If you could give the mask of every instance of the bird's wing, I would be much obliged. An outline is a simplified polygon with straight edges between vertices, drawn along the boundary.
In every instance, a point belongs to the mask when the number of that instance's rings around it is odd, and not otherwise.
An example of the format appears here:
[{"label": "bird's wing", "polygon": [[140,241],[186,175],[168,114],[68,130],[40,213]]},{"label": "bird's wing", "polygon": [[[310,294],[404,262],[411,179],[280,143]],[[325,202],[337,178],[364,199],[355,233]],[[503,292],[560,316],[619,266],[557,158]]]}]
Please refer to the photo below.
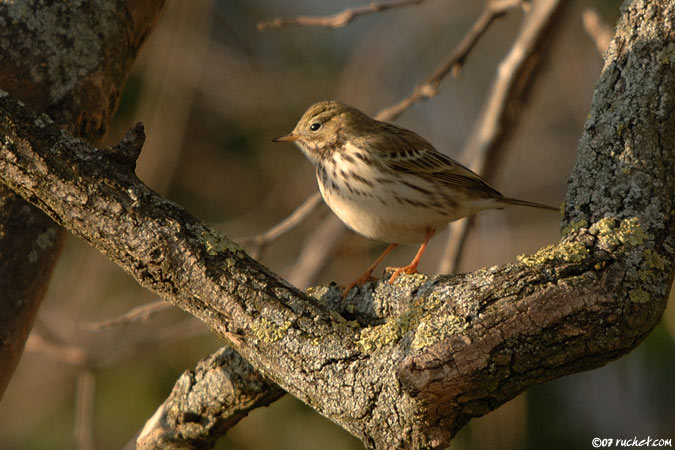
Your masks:
[{"label": "bird's wing", "polygon": [[452,188],[462,188],[477,193],[481,193],[487,197],[501,198],[503,196],[478,175],[463,165],[438,151],[427,141],[418,135],[410,131],[398,128],[397,131],[400,142],[396,145],[390,146],[388,150],[379,154],[391,170],[419,177]]}]

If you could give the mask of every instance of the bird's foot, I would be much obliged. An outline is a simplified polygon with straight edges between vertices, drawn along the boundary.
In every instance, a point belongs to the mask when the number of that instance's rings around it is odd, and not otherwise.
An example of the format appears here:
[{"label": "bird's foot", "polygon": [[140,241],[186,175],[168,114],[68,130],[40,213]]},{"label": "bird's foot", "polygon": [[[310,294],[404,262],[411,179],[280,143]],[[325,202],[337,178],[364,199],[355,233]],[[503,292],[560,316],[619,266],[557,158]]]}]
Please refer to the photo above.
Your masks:
[{"label": "bird's foot", "polygon": [[342,293],[343,297],[346,297],[353,287],[362,285],[366,283],[375,279],[371,275],[373,270],[369,270],[364,273],[358,278],[351,283],[343,289]]},{"label": "bird's foot", "polygon": [[393,284],[394,280],[402,273],[413,274],[417,273],[417,268],[418,262],[414,261],[409,264],[405,266],[401,267],[386,267],[384,272],[394,271],[389,279],[389,284]]}]

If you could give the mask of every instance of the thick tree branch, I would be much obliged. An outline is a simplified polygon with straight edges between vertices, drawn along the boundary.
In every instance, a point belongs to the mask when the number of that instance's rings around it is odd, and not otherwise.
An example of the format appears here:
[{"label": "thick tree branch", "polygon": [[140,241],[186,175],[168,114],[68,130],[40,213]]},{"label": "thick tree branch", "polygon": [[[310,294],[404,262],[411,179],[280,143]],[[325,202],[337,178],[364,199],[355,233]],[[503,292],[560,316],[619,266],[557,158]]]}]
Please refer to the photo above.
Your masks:
[{"label": "thick tree branch", "polygon": [[[158,20],[164,0],[141,2],[127,0],[97,1],[79,3],[29,0],[20,2],[0,2],[0,89],[7,91],[37,111],[46,113],[62,127],[94,143],[102,140],[118,101],[119,94],[140,46]],[[47,287],[50,275],[63,243],[65,232],[40,211],[27,204],[4,186],[0,186],[0,293],[0,398],[18,361]]]},{"label": "thick tree branch", "polygon": [[[143,285],[204,321],[262,374],[362,439],[367,446],[381,448],[444,447],[467,419],[487,413],[536,382],[599,366],[627,352],[643,339],[660,319],[673,276],[675,167],[675,59],[666,57],[674,39],[675,7],[665,0],[646,4],[639,0],[627,7],[598,85],[569,188],[562,242],[511,264],[455,276],[406,276],[394,285],[383,282],[363,288],[366,299],[352,296],[343,303],[336,287],[312,289],[309,298],[254,261],[228,240],[143,185],[133,174],[133,162],[112,152],[100,152],[72,138],[5,95],[0,98],[0,179],[62,224],[83,237],[134,276]],[[651,22],[645,22],[647,7]]]},{"label": "thick tree branch", "polygon": [[222,348],[200,362],[194,371],[185,371],[174,386],[173,391],[141,431],[125,448],[129,449],[158,449],[171,450],[205,448],[211,448],[224,432],[255,408],[268,405],[285,394],[278,386],[263,377],[232,349]]}]

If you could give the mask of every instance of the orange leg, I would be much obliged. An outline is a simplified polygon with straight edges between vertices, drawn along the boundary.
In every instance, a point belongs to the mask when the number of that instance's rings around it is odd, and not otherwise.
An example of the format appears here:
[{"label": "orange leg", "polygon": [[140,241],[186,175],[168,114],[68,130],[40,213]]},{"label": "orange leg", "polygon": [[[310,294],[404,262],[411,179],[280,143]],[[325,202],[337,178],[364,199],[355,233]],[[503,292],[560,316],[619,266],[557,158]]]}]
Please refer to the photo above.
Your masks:
[{"label": "orange leg", "polygon": [[346,295],[354,286],[363,284],[371,279],[371,275],[374,270],[391,251],[399,245],[395,243],[391,243],[366,270],[363,274],[343,290],[343,295]]},{"label": "orange leg", "polygon": [[394,270],[394,272],[389,279],[389,283],[393,284],[394,280],[402,273],[404,272],[409,274],[413,274],[417,272],[417,267],[429,241],[435,234],[435,229],[429,228],[423,242],[420,246],[417,253],[411,262],[411,263],[406,266],[402,267],[387,267],[385,271]]}]

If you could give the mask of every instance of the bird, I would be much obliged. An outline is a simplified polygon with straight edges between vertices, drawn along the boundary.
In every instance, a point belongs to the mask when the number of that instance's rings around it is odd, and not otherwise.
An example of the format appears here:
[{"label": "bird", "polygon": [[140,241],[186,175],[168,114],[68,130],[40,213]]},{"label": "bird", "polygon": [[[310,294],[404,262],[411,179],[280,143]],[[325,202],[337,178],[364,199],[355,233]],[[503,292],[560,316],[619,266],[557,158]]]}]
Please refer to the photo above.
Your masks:
[{"label": "bird", "polygon": [[514,205],[558,211],[555,207],[504,196],[473,171],[437,150],[425,139],[413,131],[372,118],[355,108],[334,100],[313,103],[305,112],[289,134],[272,139],[273,142],[293,142],[314,165],[319,189],[324,201],[349,229],[370,239],[386,242],[388,246],[363,274],[345,288],[345,295],[354,287],[372,279],[372,273],[390,252],[400,244],[420,244],[414,259],[407,266],[386,268],[393,271],[389,279],[391,285],[401,273],[416,274],[419,262],[430,240],[437,230],[458,219],[473,215],[482,210],[503,208]]}]

